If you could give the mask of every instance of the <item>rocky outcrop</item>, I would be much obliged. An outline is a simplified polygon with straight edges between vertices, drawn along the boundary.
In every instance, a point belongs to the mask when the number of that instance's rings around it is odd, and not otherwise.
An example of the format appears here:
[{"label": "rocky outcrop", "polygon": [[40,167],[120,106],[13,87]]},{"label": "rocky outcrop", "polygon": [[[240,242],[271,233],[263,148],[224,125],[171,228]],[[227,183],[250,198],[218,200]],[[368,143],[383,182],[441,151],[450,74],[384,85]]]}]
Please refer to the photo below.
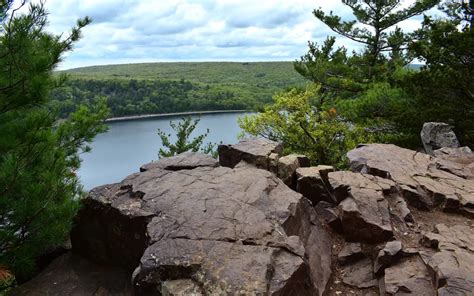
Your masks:
[{"label": "rocky outcrop", "polygon": [[260,168],[271,171],[276,172],[277,168],[277,161],[283,150],[282,145],[276,142],[260,138],[258,139],[242,139],[239,143],[230,145],[218,145],[219,161],[220,165],[226,167],[234,168],[239,162],[244,161],[257,167]]},{"label": "rocky outcrop", "polygon": [[104,186],[94,189],[85,201],[72,234],[73,250],[93,260],[114,264],[118,263],[129,269],[135,269],[133,276],[134,289],[137,295],[172,289],[178,280],[185,281],[191,290],[197,289],[206,294],[288,294],[290,290],[297,295],[307,295],[322,294],[331,274],[331,255],[332,240],[327,230],[314,219],[314,211],[304,197],[290,189],[272,173],[249,166],[236,168],[216,167],[212,164],[177,170],[175,165],[167,163],[166,167],[155,166],[143,172],[131,175],[118,184]]},{"label": "rocky outcrop", "polygon": [[308,158],[303,155],[291,154],[286,156],[279,158],[277,164],[277,176],[288,186],[293,189],[297,188],[296,187],[296,173],[297,169],[310,166],[310,162]]},{"label": "rocky outcrop", "polygon": [[456,148],[460,147],[459,142],[451,126],[445,123],[439,122],[426,122],[423,126],[421,133],[421,139],[426,152],[432,154],[434,150],[446,147],[452,148]]},{"label": "rocky outcrop", "polygon": [[[474,155],[466,148],[443,148],[435,151],[434,156],[415,152],[392,145],[374,144],[361,146],[347,153],[352,171],[337,171],[327,166],[303,167],[299,156],[280,157],[277,152],[278,143],[246,140],[241,143],[221,148],[221,163],[233,163],[227,167],[216,166],[216,161],[198,153],[161,160],[142,167],[142,172],[131,175],[119,183],[97,187],[88,194],[71,234],[73,251],[96,262],[124,267],[128,272],[135,295],[453,295],[471,295],[474,290],[474,235],[473,218]],[[295,186],[298,193],[291,189],[278,177]]]}]

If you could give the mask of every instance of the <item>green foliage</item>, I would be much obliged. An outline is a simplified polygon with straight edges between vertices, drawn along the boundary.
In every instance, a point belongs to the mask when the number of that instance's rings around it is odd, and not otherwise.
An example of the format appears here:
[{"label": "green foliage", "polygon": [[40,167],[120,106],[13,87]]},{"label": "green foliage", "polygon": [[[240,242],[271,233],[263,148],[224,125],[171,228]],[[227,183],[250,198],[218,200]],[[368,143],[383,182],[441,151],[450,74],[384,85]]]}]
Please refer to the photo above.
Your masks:
[{"label": "green foliage", "polygon": [[233,63],[215,63],[162,63],[100,66],[81,68],[60,72],[70,74],[71,78],[64,87],[53,92],[53,99],[60,108],[61,115],[65,117],[81,103],[87,103],[96,96],[106,97],[113,117],[121,116],[192,111],[228,110],[253,110],[271,102],[271,95],[277,91],[291,86],[304,85],[304,81],[292,68],[291,62]]},{"label": "green foliage", "polygon": [[158,155],[160,157],[170,157],[188,151],[196,152],[200,151],[206,154],[210,154],[216,157],[216,153],[215,144],[211,143],[208,143],[203,146],[203,142],[209,133],[209,129],[207,129],[206,133],[198,136],[190,140],[191,135],[195,129],[200,120],[200,119],[191,120],[193,119],[190,117],[186,117],[176,124],[171,121],[170,124],[175,133],[176,139],[175,143],[171,143],[170,138],[172,135],[166,133],[160,129],[158,129],[158,134],[162,142],[162,146],[166,148],[167,150],[160,148]]},{"label": "green foliage", "polygon": [[78,153],[89,149],[87,145],[98,132],[104,131],[103,119],[108,115],[104,100],[88,107],[82,106],[66,120],[58,121],[57,112],[49,106],[48,96],[49,90],[64,81],[64,77],[54,78],[52,73],[64,54],[72,48],[72,44],[80,38],[80,30],[91,21],[87,18],[79,20],[67,38],[47,33],[43,30],[47,20],[47,14],[42,4],[31,4],[27,13],[19,16],[18,11],[11,8],[12,3],[3,1],[0,5],[2,28],[0,32],[0,119],[0,266],[9,269],[18,278],[25,277],[34,270],[36,257],[50,247],[63,243],[67,237],[73,217],[78,207],[78,198],[82,192],[75,173],[80,164]]},{"label": "green foliage", "polygon": [[426,63],[425,67],[404,82],[408,92],[417,100],[416,105],[425,112],[417,116],[425,121],[443,121],[452,124],[462,144],[474,147],[474,85],[473,81],[474,73],[474,34],[473,25],[474,5],[472,1],[447,1],[442,7],[447,14],[448,18],[436,19],[425,17],[422,28],[417,32],[418,40],[410,45],[413,55]]},{"label": "green foliage", "polygon": [[259,136],[284,143],[285,153],[299,153],[307,155],[314,164],[329,164],[341,168],[346,167],[345,155],[348,150],[355,148],[357,144],[375,141],[374,135],[343,120],[337,114],[335,108],[324,111],[319,107],[320,97],[318,87],[312,87],[305,90],[294,89],[274,95],[274,104],[265,108],[262,113],[247,116],[239,119],[239,124],[245,133],[255,136]]}]

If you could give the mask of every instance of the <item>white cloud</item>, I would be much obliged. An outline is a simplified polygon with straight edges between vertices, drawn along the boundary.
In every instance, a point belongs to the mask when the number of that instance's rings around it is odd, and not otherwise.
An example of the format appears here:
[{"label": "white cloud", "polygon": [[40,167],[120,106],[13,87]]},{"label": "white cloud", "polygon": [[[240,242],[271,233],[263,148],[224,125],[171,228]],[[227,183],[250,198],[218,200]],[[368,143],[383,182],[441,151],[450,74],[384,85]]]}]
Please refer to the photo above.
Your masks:
[{"label": "white cloud", "polygon": [[[163,61],[198,61],[233,60],[238,61],[295,60],[306,52],[308,40],[321,42],[329,35],[335,34],[312,15],[313,9],[320,7],[326,11],[332,11],[346,19],[351,17],[351,10],[335,0],[185,0],[46,0],[46,6],[50,14],[49,30],[58,33],[69,31],[79,17],[89,16],[93,18],[94,22],[83,30],[83,38],[76,45],[74,51],[68,54],[61,67],[66,68],[99,64]],[[420,18],[403,22],[402,27],[411,30],[417,28],[420,23]],[[358,45],[340,37],[336,43],[355,50]]]}]

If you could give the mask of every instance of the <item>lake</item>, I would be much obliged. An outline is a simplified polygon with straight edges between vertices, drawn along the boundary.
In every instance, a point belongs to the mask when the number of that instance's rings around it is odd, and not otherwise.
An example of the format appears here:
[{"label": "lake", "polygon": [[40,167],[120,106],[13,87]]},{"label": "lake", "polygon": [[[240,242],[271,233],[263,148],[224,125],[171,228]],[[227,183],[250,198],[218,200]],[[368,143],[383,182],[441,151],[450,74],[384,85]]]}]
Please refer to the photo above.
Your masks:
[{"label": "lake", "polygon": [[[170,121],[179,121],[182,116],[174,116],[113,122],[108,123],[109,129],[106,133],[98,135],[92,144],[92,152],[80,155],[83,160],[82,165],[78,173],[85,190],[89,190],[100,185],[118,182],[130,174],[138,172],[141,165],[158,159],[158,151],[161,146],[161,141],[157,134],[157,128],[161,129],[167,133],[174,134],[169,124]],[[209,129],[209,134],[204,142],[210,142],[217,143],[221,142],[230,144],[238,142],[238,135],[241,131],[237,123],[237,118],[246,114],[244,113],[223,113],[221,114],[206,114],[191,117],[201,119],[195,130],[193,136],[205,133]]]}]

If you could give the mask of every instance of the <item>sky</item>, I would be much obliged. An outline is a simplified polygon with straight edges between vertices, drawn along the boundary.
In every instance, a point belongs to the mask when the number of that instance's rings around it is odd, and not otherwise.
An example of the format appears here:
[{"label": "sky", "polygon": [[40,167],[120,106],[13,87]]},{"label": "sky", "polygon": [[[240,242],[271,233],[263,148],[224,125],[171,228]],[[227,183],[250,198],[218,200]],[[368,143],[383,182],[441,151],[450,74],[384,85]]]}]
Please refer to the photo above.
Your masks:
[{"label": "sky", "polygon": [[[65,57],[59,68],[64,69],[95,65],[149,62],[194,61],[294,61],[307,52],[307,41],[323,42],[328,35],[335,35],[332,31],[312,15],[313,9],[321,7],[327,12],[333,11],[344,19],[351,19],[351,11],[338,0],[46,0],[45,4],[49,14],[48,31],[59,34],[68,32],[79,17],[90,16],[94,22],[83,29],[83,37]],[[401,23],[402,28],[409,31],[420,27],[421,17],[417,17]],[[352,50],[358,50],[357,44],[341,37],[337,40],[337,45],[343,45]],[[404,6],[414,1],[405,1]]]}]

